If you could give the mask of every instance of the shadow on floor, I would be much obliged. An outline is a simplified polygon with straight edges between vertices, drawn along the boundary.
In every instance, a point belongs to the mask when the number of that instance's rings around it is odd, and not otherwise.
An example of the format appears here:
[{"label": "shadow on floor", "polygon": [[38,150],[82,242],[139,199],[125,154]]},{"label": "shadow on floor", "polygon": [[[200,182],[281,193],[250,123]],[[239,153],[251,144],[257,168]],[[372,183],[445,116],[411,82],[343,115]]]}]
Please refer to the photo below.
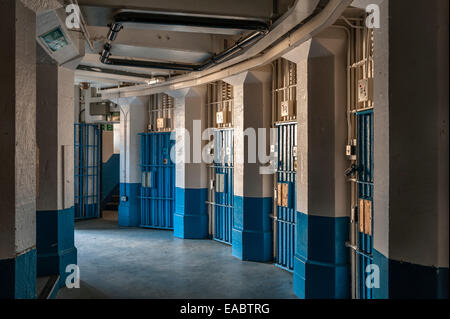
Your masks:
[{"label": "shadow on floor", "polygon": [[268,263],[243,262],[231,255],[231,247],[211,240],[183,240],[174,237],[172,232],[168,231],[118,227],[117,214],[106,212],[103,219],[82,221],[76,223],[75,239],[78,250],[78,259],[81,281],[81,289],[61,289],[56,298],[183,298],[206,298],[210,299],[223,298],[241,298],[245,299],[260,298],[296,298],[292,290],[292,275]]}]

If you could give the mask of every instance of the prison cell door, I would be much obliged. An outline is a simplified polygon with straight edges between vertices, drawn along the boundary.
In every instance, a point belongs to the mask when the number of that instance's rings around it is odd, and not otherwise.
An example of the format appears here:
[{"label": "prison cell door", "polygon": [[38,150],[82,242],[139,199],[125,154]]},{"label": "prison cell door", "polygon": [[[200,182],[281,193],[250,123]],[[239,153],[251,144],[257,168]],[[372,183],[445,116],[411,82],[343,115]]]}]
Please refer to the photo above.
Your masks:
[{"label": "prison cell door", "polygon": [[171,150],[174,145],[175,141],[171,139],[171,132],[150,133],[140,134],[141,144],[141,191],[140,195],[141,213],[141,227],[145,228],[166,229],[173,230],[173,222],[175,206],[175,166],[170,156]]},{"label": "prison cell door", "polygon": [[274,244],[275,242],[275,264],[279,267],[292,272],[293,270],[295,231],[296,219],[295,215],[296,209],[296,169],[297,147],[297,126],[296,122],[282,122],[277,123],[278,139],[278,151],[277,159],[278,163],[276,172],[275,203]]},{"label": "prison cell door", "polygon": [[93,124],[77,123],[74,126],[74,193],[75,219],[81,219],[98,218],[100,214],[100,178],[101,148],[102,132],[98,124]]},{"label": "prison cell door", "polygon": [[213,239],[226,244],[232,244],[233,211],[234,207],[233,174],[233,129],[229,128],[227,129],[217,129],[214,133],[214,162],[210,169],[212,173],[209,201],[209,206],[213,211],[212,218],[213,216]]},{"label": "prison cell door", "polygon": [[357,160],[358,164],[357,177],[357,191],[358,199],[357,220],[358,222],[357,227],[356,260],[357,286],[358,298],[363,299],[373,299],[373,289],[366,285],[366,280],[369,273],[367,267],[372,264],[373,256],[373,198],[374,183],[373,176],[373,160],[374,156],[373,139],[373,110],[368,110],[357,113]]}]

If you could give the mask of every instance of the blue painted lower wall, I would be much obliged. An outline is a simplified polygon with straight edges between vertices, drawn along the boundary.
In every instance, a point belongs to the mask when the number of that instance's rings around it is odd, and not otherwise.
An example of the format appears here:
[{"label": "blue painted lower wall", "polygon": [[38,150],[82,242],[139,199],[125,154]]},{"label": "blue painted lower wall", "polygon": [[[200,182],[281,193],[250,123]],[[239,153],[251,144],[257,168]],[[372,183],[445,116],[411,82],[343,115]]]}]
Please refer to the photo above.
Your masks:
[{"label": "blue painted lower wall", "polygon": [[0,260],[0,299],[36,299],[36,263],[37,257],[36,248],[29,251],[12,259]]},{"label": "blue painted lower wall", "polygon": [[273,260],[273,246],[272,224],[270,216],[272,209],[272,198],[257,198],[234,196],[234,207],[232,237],[232,255],[242,260],[264,262]]},{"label": "blue painted lower wall", "polygon": [[64,285],[67,275],[65,271],[68,264],[77,264],[77,250],[74,244],[74,207],[68,209],[56,211],[36,211],[36,228],[37,266],[37,276],[47,276],[56,274],[60,274],[60,285]]},{"label": "blue painted lower wall", "polygon": [[113,154],[108,161],[102,164],[102,207],[105,207],[107,203],[111,202],[113,194],[118,194],[120,190],[120,178],[119,174],[120,170],[120,154]]},{"label": "blue painted lower wall", "polygon": [[[138,227],[140,224],[140,198],[139,200],[141,184],[139,183],[120,183],[120,193],[121,199],[119,207],[119,226],[126,227]],[[122,201],[123,196],[127,196],[127,201]]]},{"label": "blue painted lower wall", "polygon": [[310,299],[343,299],[350,298],[351,294],[350,287],[350,276],[349,251],[345,244],[348,240],[349,232],[349,218],[345,217],[340,218],[324,217],[308,215],[297,212],[296,223],[295,251],[294,262],[294,291],[299,298]]},{"label": "blue painted lower wall", "polygon": [[208,238],[208,222],[207,205],[206,203],[208,195],[208,190],[203,188],[197,189],[181,188],[177,187],[175,191],[175,202],[174,225],[174,236],[186,239],[199,239]]},{"label": "blue painted lower wall", "polygon": [[406,262],[401,262],[394,260],[388,258],[376,250],[374,250],[374,264],[378,265],[380,269],[380,288],[374,290],[374,298],[379,299],[448,299],[448,268],[439,268],[419,265]]}]

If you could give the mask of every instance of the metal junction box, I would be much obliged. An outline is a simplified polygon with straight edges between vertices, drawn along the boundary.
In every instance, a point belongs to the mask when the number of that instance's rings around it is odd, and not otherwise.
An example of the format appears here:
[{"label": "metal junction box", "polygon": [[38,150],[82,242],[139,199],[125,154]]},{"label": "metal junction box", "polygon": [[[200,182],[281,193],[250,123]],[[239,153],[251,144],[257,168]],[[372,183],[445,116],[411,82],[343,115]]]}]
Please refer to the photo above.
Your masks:
[{"label": "metal junction box", "polygon": [[358,102],[363,103],[361,102],[366,102],[372,100],[373,100],[373,79],[369,78],[367,79],[363,79],[358,82]]},{"label": "metal junction box", "polygon": [[223,174],[216,174],[216,192],[223,193],[225,190],[225,175]]},{"label": "metal junction box", "polygon": [[158,118],[157,121],[157,129],[163,129],[167,127],[167,122],[165,118]]},{"label": "metal junction box", "polygon": [[293,117],[295,114],[295,101],[293,100],[289,100],[287,101],[282,101],[281,104],[280,110],[280,114],[282,118],[287,117]]},{"label": "metal junction box", "polygon": [[220,111],[216,113],[216,123],[219,124],[226,124],[230,122],[231,117],[229,113],[230,112],[224,111]]},{"label": "metal junction box", "polygon": [[91,116],[108,115],[110,114],[110,102],[98,102],[94,103],[91,103],[89,108],[89,112]]}]

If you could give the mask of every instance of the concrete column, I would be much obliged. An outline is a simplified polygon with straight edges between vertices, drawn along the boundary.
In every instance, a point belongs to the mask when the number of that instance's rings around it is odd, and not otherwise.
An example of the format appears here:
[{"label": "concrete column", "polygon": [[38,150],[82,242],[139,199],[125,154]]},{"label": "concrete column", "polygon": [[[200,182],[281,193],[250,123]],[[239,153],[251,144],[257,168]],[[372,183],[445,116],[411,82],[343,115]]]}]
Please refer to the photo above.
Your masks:
[{"label": "concrete column", "polygon": [[[448,196],[449,187],[448,84],[448,1],[408,1],[407,5],[400,1],[381,1],[381,28],[375,30],[374,39],[375,48],[374,111],[374,171],[374,263],[380,267],[381,288],[373,290],[375,298],[448,298],[449,239],[448,228],[449,201]],[[411,31],[410,25],[419,26]]]},{"label": "concrete column", "polygon": [[[272,247],[273,239],[270,215],[272,211],[273,176],[260,174],[261,165],[257,159],[255,164],[249,161],[249,155],[256,155],[250,153],[249,142],[244,133],[246,129],[254,129],[257,133],[259,128],[271,128],[271,68],[267,67],[256,71],[248,71],[223,80],[234,87],[234,106],[233,113],[234,135],[234,154],[235,158],[234,169],[234,210],[232,236],[232,252],[234,256],[242,260],[256,261],[263,262],[272,260],[273,251]],[[266,150],[269,150],[267,139]],[[265,135],[269,136],[268,130]]]},{"label": "concrete column", "polygon": [[38,189],[36,203],[37,241],[37,272],[38,276],[60,275],[60,285],[64,287],[66,275],[66,265],[77,263],[77,251],[74,245],[74,122],[73,114],[74,98],[74,70],[63,68],[54,63],[39,46],[37,52],[38,59],[36,80],[37,84],[37,100],[36,133],[39,157]]},{"label": "concrete column", "polygon": [[206,142],[201,140],[202,132],[207,128],[206,109],[206,86],[197,87],[170,92],[167,93],[175,99],[175,118],[176,140],[176,182],[175,203],[174,226],[174,235],[180,238],[193,239],[208,238],[207,192],[207,168],[202,159],[202,150]]},{"label": "concrete column", "polygon": [[29,9],[25,8],[21,1],[9,0],[0,1],[0,28],[3,32],[2,45],[0,51],[0,59],[2,63],[0,70],[0,108],[1,112],[0,121],[0,201],[2,205],[0,212],[0,298],[36,298],[36,204],[35,200],[36,192],[36,134],[35,130],[36,102],[36,64],[35,13]]},{"label": "concrete column", "polygon": [[346,168],[345,148],[347,135],[346,116],[346,34],[341,30],[329,29],[288,53],[285,58],[297,64],[298,167],[296,232],[294,264],[294,291],[300,298],[350,298],[350,283],[349,250],[344,246],[349,236],[350,211],[349,202],[349,186],[346,182],[344,174]]},{"label": "concrete column", "polygon": [[140,225],[140,202],[139,198],[141,181],[140,166],[140,139],[138,134],[147,132],[148,118],[148,97],[134,97],[130,98],[122,98],[112,101],[120,106],[120,195],[121,199],[119,207],[119,225],[127,227],[135,227]]}]

